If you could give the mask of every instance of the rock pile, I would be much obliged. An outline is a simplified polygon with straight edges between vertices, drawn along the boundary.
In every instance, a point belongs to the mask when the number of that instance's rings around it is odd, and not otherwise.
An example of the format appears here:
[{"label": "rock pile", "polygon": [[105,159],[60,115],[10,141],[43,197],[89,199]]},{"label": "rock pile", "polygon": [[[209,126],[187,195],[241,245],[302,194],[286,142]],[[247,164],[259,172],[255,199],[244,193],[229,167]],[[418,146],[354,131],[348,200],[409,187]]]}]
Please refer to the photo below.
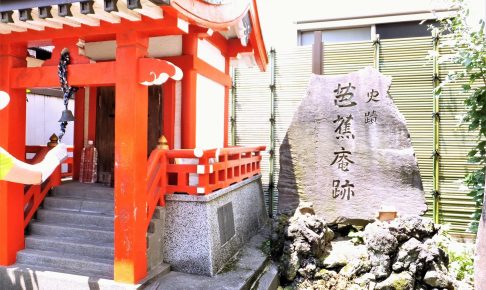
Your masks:
[{"label": "rock pile", "polygon": [[375,222],[367,225],[361,234],[363,238],[363,244],[356,245],[347,237],[347,233],[336,230],[336,234],[329,228],[338,229],[337,225],[327,225],[315,215],[311,204],[306,203],[301,205],[290,219],[280,218],[275,225],[276,230],[272,239],[274,243],[273,253],[275,259],[279,261],[282,280],[282,284],[294,289],[364,289],[387,290],[410,290],[455,289],[454,285],[455,281],[448,273],[448,256],[438,245],[439,235],[439,226],[434,224],[430,219],[417,216],[402,217],[390,222]]},{"label": "rock pile", "polygon": [[[327,255],[331,247],[330,243],[334,236],[333,231],[326,227],[324,221],[316,216],[311,204],[306,203],[302,203],[297,209],[293,217],[289,219],[282,218],[277,222],[276,231],[273,236],[274,248],[274,256],[280,256],[280,269],[283,277],[288,281],[296,281],[312,279],[315,276],[319,260]],[[284,236],[283,240],[279,237]]]}]

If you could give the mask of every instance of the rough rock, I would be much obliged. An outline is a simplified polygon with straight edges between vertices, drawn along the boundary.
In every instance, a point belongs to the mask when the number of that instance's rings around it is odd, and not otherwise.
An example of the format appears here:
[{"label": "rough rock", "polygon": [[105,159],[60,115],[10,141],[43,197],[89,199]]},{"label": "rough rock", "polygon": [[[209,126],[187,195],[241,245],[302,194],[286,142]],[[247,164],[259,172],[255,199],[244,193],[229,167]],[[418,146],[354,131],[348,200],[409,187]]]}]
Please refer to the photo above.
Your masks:
[{"label": "rough rock", "polygon": [[390,256],[382,253],[370,253],[371,269],[371,273],[376,276],[377,279],[381,279],[385,278],[390,275],[391,271],[391,260]]},{"label": "rough rock", "polygon": [[433,270],[426,272],[426,273],[423,280],[427,285],[434,287],[440,288],[453,289],[453,282],[448,275],[440,271]]},{"label": "rough rock", "polygon": [[323,260],[330,247],[330,242],[333,238],[333,233],[330,229],[326,227],[324,221],[320,219],[315,215],[311,204],[306,203],[302,203],[293,216],[289,219],[287,224],[282,232],[285,240],[280,260],[282,276],[288,281],[292,281],[298,278],[310,279],[314,277],[317,269],[318,260]]},{"label": "rough rock", "polygon": [[[308,212],[304,214],[300,211],[289,220],[290,224],[286,228],[285,245],[281,259],[284,282],[289,284],[295,289],[323,289],[344,290],[354,289],[399,290],[425,290],[470,289],[458,287],[459,283],[453,278],[448,269],[449,263],[448,256],[439,246],[442,237],[438,234],[439,226],[434,225],[428,218],[418,217],[401,217],[389,222],[375,222],[366,226],[363,231],[364,243],[355,245],[349,236],[350,228],[347,232],[342,228],[331,225],[337,236],[335,240],[331,241],[322,233],[327,229],[316,216]],[[324,252],[312,243],[317,245],[324,242],[326,246]]]},{"label": "rough rock", "polygon": [[405,270],[409,270],[409,267],[411,273],[415,274],[417,270],[417,259],[422,250],[422,243],[415,238],[411,238],[411,239],[401,245],[399,248],[397,256],[396,256],[392,266],[393,271],[398,272]]},{"label": "rough rock", "polygon": [[424,219],[418,216],[405,216],[400,218],[393,221],[388,227],[391,233],[396,237],[398,241],[402,242],[407,239],[411,237],[421,240],[434,236],[439,230],[439,226],[434,224],[431,219]]},{"label": "rough rock", "polygon": [[367,253],[364,253],[360,256],[350,260],[341,270],[339,274],[345,277],[350,278],[358,276],[361,274],[368,272],[371,270],[371,262]]},{"label": "rough rock", "polygon": [[364,234],[365,243],[369,250],[378,253],[389,254],[395,251],[398,246],[398,242],[396,238],[387,228],[381,227],[379,223],[369,224],[365,229]]},{"label": "rough rock", "polygon": [[323,267],[328,269],[339,268],[344,267],[350,261],[357,258],[367,255],[367,250],[365,246],[361,245],[355,246],[351,241],[346,239],[347,240],[335,240],[331,242],[332,247],[332,251],[325,258],[321,263]]},{"label": "rough rock", "polygon": [[412,274],[408,272],[402,272],[400,273],[393,273],[385,280],[381,282],[376,285],[375,290],[409,290],[414,289],[414,278]]},{"label": "rough rock", "polygon": [[367,68],[346,75],[332,76],[323,76],[313,75],[310,80],[308,90],[294,116],[280,149],[279,202],[279,212],[295,209],[302,201],[313,202],[316,215],[331,223],[363,224],[372,221],[381,206],[394,206],[401,215],[420,215],[427,210],[419,171],[407,128],[405,120],[387,93],[392,80],[371,68]]}]

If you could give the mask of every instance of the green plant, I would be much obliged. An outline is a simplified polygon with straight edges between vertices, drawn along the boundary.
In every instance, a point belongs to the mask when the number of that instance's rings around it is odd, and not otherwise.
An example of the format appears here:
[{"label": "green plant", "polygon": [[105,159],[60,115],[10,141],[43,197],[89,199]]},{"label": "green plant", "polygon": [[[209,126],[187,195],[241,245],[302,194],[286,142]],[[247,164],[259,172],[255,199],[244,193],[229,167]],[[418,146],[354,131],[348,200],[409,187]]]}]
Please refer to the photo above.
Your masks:
[{"label": "green plant", "polygon": [[353,225],[353,227],[348,234],[348,238],[349,236],[351,238],[351,242],[355,245],[364,244],[364,231],[356,228]]},{"label": "green plant", "polygon": [[467,283],[472,284],[474,275],[474,265],[473,254],[471,249],[464,248],[459,250],[449,250],[449,257],[450,261],[449,266],[449,270],[454,276],[458,281],[463,281]]},{"label": "green plant", "polygon": [[476,210],[473,215],[473,221],[470,225],[470,231],[477,232],[478,222],[482,210],[484,192],[486,152],[486,111],[486,56],[485,25],[484,21],[480,21],[479,25],[472,25],[468,23],[469,17],[469,11],[467,4],[464,0],[455,0],[451,2],[457,11],[456,17],[441,19],[441,25],[437,29],[439,35],[444,35],[446,40],[442,44],[451,48],[453,52],[451,55],[441,56],[442,60],[450,61],[463,67],[462,71],[451,72],[448,76],[436,89],[435,94],[441,94],[443,87],[451,82],[460,80],[465,82],[462,86],[463,90],[468,94],[465,104],[467,111],[463,119],[464,122],[468,124],[469,131],[474,131],[478,133],[477,144],[468,154],[469,162],[478,164],[482,167],[475,171],[468,173],[464,180],[465,185],[470,189],[469,194],[476,204]]},{"label": "green plant", "polygon": [[449,271],[452,276],[457,280],[466,283],[472,287],[473,283],[474,271],[474,249],[472,244],[467,244],[455,242],[450,238],[449,231],[450,225],[448,224],[442,226],[440,231],[438,235],[434,238],[438,246],[448,254],[449,258]]}]

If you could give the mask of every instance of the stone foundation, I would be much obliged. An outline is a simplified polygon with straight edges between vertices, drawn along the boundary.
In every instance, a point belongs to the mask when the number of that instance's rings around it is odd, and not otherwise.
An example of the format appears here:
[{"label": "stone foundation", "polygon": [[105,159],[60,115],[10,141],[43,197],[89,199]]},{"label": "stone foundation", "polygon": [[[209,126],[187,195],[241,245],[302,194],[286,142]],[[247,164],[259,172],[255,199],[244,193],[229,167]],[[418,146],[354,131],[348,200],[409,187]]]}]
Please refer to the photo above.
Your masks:
[{"label": "stone foundation", "polygon": [[164,246],[164,261],[172,266],[172,270],[188,273],[212,276],[219,272],[230,258],[235,255],[238,251],[268,220],[268,216],[265,207],[261,179],[261,175],[257,175],[234,185],[209,195],[200,196],[190,195],[169,195],[166,199],[166,224]]}]

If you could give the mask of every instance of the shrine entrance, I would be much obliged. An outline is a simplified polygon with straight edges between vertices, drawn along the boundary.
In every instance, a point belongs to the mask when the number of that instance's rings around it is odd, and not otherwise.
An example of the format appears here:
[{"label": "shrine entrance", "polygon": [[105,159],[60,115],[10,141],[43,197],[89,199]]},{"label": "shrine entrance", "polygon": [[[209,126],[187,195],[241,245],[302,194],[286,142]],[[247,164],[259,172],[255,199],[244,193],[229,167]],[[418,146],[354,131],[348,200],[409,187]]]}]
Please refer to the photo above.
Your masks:
[{"label": "shrine entrance", "polygon": [[[98,151],[98,165],[97,170],[98,182],[107,185],[113,186],[114,178],[115,139],[115,105],[116,101],[115,92],[115,87],[98,87],[96,91],[96,131],[95,146]],[[164,103],[162,86],[150,86],[148,89],[148,114],[147,119],[148,123],[147,138],[147,149],[148,155],[156,148],[159,138],[164,135],[163,128],[164,124],[163,115],[163,109]]]}]

